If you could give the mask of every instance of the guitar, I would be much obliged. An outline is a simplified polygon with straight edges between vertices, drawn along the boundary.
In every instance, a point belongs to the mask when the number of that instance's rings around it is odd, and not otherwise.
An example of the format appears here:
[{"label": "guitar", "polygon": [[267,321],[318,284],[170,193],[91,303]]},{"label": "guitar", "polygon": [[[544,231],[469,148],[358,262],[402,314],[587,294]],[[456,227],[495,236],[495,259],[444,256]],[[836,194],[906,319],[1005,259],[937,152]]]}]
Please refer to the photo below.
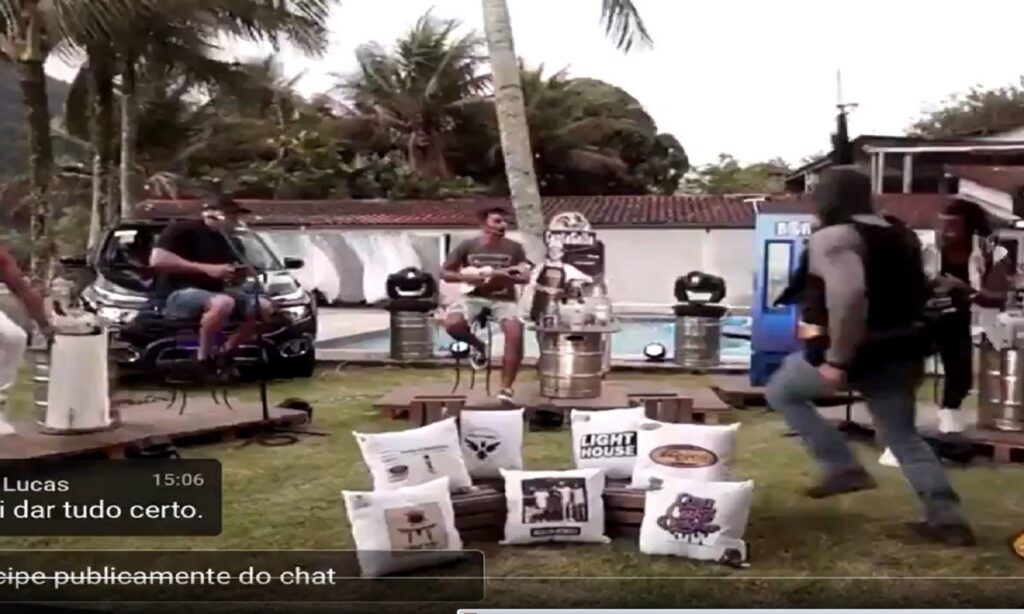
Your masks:
[{"label": "guitar", "polygon": [[525,265],[517,265],[512,267],[496,268],[487,266],[481,267],[465,267],[459,270],[460,275],[481,275],[486,279],[479,284],[465,283],[459,284],[459,295],[467,295],[481,287],[489,284],[495,275],[502,274],[519,279],[525,278],[527,274],[525,269]]}]

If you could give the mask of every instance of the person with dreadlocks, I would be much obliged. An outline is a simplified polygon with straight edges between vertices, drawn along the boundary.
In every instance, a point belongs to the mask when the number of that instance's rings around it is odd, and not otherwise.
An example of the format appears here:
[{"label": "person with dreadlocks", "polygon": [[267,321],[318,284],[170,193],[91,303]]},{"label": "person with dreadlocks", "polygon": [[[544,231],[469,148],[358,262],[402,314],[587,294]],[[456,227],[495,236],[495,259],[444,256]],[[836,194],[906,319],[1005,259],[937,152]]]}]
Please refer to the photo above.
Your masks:
[{"label": "person with dreadlocks", "polygon": [[824,172],[815,194],[819,226],[808,239],[804,287],[801,293],[802,312],[815,314],[820,338],[817,352],[797,352],[787,357],[768,383],[766,397],[771,407],[782,412],[789,426],[799,434],[824,473],[820,482],[806,490],[806,496],[818,499],[875,488],[878,484],[853,455],[842,434],[818,413],[813,400],[829,396],[845,385],[862,393],[881,437],[899,460],[900,467],[924,507],[924,521],[909,524],[914,533],[925,539],[949,545],[973,546],[976,539],[936,454],[915,429],[916,393],[924,372],[924,359],[930,349],[924,310],[930,293],[918,239],[911,229],[880,216],[873,207],[870,179],[854,166],[838,166]]}]

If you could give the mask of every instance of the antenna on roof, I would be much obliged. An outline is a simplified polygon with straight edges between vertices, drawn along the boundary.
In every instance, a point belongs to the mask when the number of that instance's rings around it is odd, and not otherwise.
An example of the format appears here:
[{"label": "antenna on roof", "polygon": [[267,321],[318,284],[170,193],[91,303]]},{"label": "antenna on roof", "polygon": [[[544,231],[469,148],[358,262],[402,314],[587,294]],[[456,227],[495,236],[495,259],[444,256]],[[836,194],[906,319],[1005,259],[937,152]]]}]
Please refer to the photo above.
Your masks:
[{"label": "antenna on roof", "polygon": [[850,111],[858,107],[858,103],[846,103],[843,99],[841,70],[836,69],[836,87],[837,101],[836,106],[839,111],[836,118],[836,132],[832,134],[832,143],[833,147],[832,156],[834,163],[839,165],[854,164],[854,158],[852,146],[849,136],[847,117]]}]

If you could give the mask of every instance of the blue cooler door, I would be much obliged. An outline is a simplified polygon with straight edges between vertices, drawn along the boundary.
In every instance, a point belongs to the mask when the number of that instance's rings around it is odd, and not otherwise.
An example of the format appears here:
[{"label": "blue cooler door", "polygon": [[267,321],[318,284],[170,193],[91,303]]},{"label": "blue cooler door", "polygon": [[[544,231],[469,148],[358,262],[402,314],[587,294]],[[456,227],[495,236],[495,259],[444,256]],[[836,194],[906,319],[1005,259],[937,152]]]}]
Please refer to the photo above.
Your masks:
[{"label": "blue cooler door", "polygon": [[804,248],[804,242],[810,233],[813,216],[796,214],[762,214],[757,217],[755,233],[757,243],[752,324],[750,383],[755,386],[764,386],[773,372],[787,355],[798,350],[800,346],[797,336],[797,329],[799,313],[796,306],[773,306],[774,302],[788,285]]}]

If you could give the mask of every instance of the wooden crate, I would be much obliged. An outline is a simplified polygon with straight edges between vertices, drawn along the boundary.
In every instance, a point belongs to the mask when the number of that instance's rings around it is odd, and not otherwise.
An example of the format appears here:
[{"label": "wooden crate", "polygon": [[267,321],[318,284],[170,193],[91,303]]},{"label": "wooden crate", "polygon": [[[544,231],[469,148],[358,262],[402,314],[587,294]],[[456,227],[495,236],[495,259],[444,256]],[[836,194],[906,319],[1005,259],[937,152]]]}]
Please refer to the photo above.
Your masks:
[{"label": "wooden crate", "polygon": [[455,524],[464,542],[495,542],[502,539],[507,512],[504,492],[485,484],[477,484],[471,492],[453,494],[452,501],[455,514]]},{"label": "wooden crate", "polygon": [[606,530],[609,537],[625,537],[634,538],[638,537],[644,513],[645,491],[628,488],[629,480],[609,480],[603,494],[605,509]]}]

